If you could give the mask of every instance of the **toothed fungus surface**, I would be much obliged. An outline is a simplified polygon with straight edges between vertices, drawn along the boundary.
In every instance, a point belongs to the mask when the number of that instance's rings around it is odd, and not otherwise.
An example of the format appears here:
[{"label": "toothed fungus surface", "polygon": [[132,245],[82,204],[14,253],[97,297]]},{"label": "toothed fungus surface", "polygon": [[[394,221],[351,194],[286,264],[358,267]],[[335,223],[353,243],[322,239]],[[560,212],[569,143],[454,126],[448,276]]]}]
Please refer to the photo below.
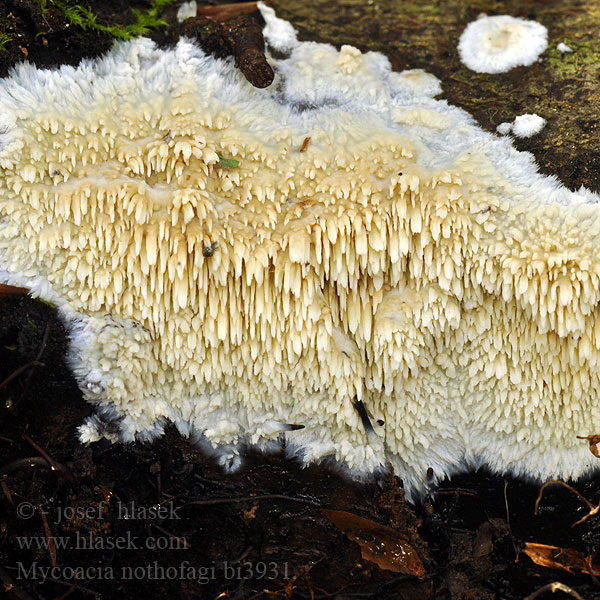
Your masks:
[{"label": "toothed fungus surface", "polygon": [[469,69],[481,73],[499,73],[506,72],[517,66],[528,66],[534,63],[542,52],[547,48],[547,29],[539,23],[505,15],[490,16],[481,15],[478,19],[468,24],[460,38],[458,48],[461,60]]},{"label": "toothed fungus surface", "polygon": [[[394,73],[384,55],[296,40],[291,26],[263,9],[272,45],[290,52],[272,59],[277,81],[264,91],[253,88],[228,60],[216,60],[185,39],[171,50],[159,50],[147,38],[120,43],[103,59],[50,71],[20,64],[0,85],[0,282],[30,287],[33,294],[56,304],[71,332],[70,365],[86,398],[98,406],[98,414],[79,429],[82,440],[154,438],[167,422],[220,450],[222,462],[236,464],[238,448],[245,443],[267,446],[286,430],[287,449],[307,462],[331,456],[363,475],[391,461],[410,493],[421,489],[429,466],[437,478],[476,465],[537,478],[580,476],[595,467],[586,442],[575,437],[597,433],[600,416],[600,211],[596,194],[569,191],[552,178],[539,175],[530,155],[516,151],[508,140],[483,132],[466,113],[432,97],[441,91],[433,76],[418,71]],[[354,399],[362,401],[374,428],[369,433],[355,407]]]}]

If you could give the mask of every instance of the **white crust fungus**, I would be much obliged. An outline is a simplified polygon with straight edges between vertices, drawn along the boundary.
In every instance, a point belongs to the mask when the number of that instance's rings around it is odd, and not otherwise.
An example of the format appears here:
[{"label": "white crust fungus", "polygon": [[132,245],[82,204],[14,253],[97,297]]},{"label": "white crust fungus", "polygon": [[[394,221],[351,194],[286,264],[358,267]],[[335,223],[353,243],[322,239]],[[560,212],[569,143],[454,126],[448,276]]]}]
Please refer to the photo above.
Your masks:
[{"label": "white crust fungus", "polygon": [[[554,179],[537,174],[531,155],[515,151],[509,140],[483,132],[465,112],[417,91],[414,77],[393,73],[385,56],[315,43],[293,43],[288,32],[283,40],[291,54],[272,60],[277,82],[263,91],[252,87],[230,60],[216,60],[185,39],[172,50],[160,50],[148,39],[119,43],[105,58],[51,71],[20,64],[0,85],[0,282],[31,288],[33,294],[56,304],[71,332],[70,363],[86,398],[98,406],[98,416],[80,428],[81,439],[152,439],[171,420],[183,432],[222,450],[222,463],[239,464],[238,448],[245,443],[267,447],[285,431],[288,450],[308,462],[330,456],[346,464],[355,475],[366,474],[391,461],[410,493],[422,490],[429,466],[436,478],[477,465],[532,478],[578,477],[598,466],[581,436],[597,433],[600,420],[600,198],[588,191],[570,192]],[[361,401],[373,425],[368,432],[354,401]]]},{"label": "white crust fungus", "polygon": [[469,69],[481,73],[499,73],[506,72],[517,66],[528,66],[534,63],[547,46],[547,29],[539,23],[505,15],[491,16],[481,15],[478,19],[468,24],[460,38],[458,48],[461,60]]},{"label": "white crust fungus", "polygon": [[500,134],[505,135],[511,133],[516,136],[522,138],[528,138],[538,133],[542,130],[546,123],[545,119],[536,114],[524,114],[516,117],[513,122],[504,122],[498,125],[496,129]]},{"label": "white crust fungus", "polygon": [[282,52],[288,52],[298,44],[296,32],[292,25],[287,21],[276,16],[274,9],[260,1],[256,3],[265,22],[265,27],[263,32],[265,39],[271,47]]},{"label": "white crust fungus", "polygon": [[563,42],[559,42],[556,47],[560,52],[565,53],[572,53],[573,49],[569,46]]},{"label": "white crust fungus", "polygon": [[176,18],[179,23],[181,23],[189,18],[195,17],[197,13],[197,4],[196,0],[191,1],[182,3],[178,9],[176,14]]}]

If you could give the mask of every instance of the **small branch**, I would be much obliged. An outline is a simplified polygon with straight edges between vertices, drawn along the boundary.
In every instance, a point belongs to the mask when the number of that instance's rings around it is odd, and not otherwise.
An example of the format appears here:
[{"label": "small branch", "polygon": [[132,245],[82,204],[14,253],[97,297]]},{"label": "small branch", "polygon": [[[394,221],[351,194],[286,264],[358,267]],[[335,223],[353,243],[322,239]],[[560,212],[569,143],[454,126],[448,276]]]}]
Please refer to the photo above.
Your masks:
[{"label": "small branch", "polygon": [[271,84],[274,78],[274,73],[265,56],[265,45],[262,31],[262,27],[257,14],[256,3],[251,2],[235,5],[205,7],[199,11],[197,16],[184,20],[174,32],[179,34],[194,38],[203,49],[218,57],[234,56],[236,65],[253,86],[259,88],[264,88]]},{"label": "small branch", "polygon": [[508,482],[509,481],[505,480],[504,485],[504,496],[506,515],[507,524],[510,535],[511,536],[511,540],[515,554],[515,562],[518,563],[519,561],[519,552],[516,545],[510,521],[510,516],[508,499],[507,490],[508,486]]},{"label": "small branch", "polygon": [[232,46],[236,64],[246,78],[254,87],[261,88],[267,87],[274,81],[274,73],[265,56],[265,48],[262,28],[257,20],[252,17],[243,16],[223,24],[224,33],[229,39]]},{"label": "small branch", "polygon": [[16,370],[3,381],[0,384],[0,389],[5,387],[12,381],[21,375],[21,374],[29,369],[39,366],[45,366],[45,364],[37,360],[34,360],[24,365],[23,365]]},{"label": "small branch", "polygon": [[223,22],[240,16],[250,14],[257,11],[257,2],[243,2],[224,5],[210,6],[205,6],[197,8],[196,17],[204,17]]},{"label": "small branch", "polygon": [[233,498],[220,498],[205,500],[197,500],[188,502],[182,506],[196,505],[201,506],[234,503],[268,499],[277,500],[283,500],[307,504],[318,507],[321,507],[321,503],[311,500],[287,496],[282,494],[267,494],[265,495],[249,496]]},{"label": "small branch", "polygon": [[540,588],[528,596],[523,599],[526,600],[535,600],[537,597],[546,592],[553,592],[559,591],[564,593],[570,595],[577,600],[584,600],[578,593],[568,586],[562,583],[558,582],[552,582]]},{"label": "small branch", "polygon": [[34,457],[29,457],[16,460],[0,468],[0,476],[10,474],[16,471],[30,467],[34,467],[38,466],[45,467],[60,474],[67,479],[72,479],[72,476],[68,469],[59,463],[55,462],[51,466],[45,458],[36,456]]},{"label": "small branch", "polygon": [[576,522],[571,525],[573,527],[585,521],[590,517],[600,513],[600,504],[595,506],[573,487],[566,483],[560,480],[552,480],[545,483],[541,488],[535,504],[535,509],[534,514],[537,515],[539,507],[545,488],[551,485],[561,485],[573,493],[588,507],[589,511],[587,515],[586,515]]}]

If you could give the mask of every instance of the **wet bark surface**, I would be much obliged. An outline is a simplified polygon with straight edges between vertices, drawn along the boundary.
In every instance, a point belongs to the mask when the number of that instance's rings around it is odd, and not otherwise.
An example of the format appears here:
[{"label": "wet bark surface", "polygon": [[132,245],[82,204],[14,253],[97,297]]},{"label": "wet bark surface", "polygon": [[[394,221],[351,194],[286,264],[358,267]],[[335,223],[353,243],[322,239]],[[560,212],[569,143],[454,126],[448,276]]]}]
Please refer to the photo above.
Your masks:
[{"label": "wet bark surface", "polygon": [[[83,447],[76,439],[76,428],[93,409],[84,402],[66,364],[67,338],[53,307],[25,297],[0,299],[0,585],[6,597],[24,600],[75,598],[323,598],[474,599],[544,597],[600,598],[600,516],[593,511],[600,504],[600,478],[575,483],[573,491],[559,484],[545,489],[535,515],[540,486],[481,472],[453,478],[416,507],[406,504],[400,480],[393,476],[355,484],[326,464],[305,469],[284,457],[284,450],[268,455],[250,451],[240,472],[226,476],[202,450],[170,429],[154,444],[110,445],[107,441]],[[488,131],[520,114],[535,112],[549,121],[539,136],[516,142],[517,148],[532,151],[542,171],[557,175],[567,186],[600,189],[597,155],[598,34],[600,11],[592,2],[434,2],[422,4],[407,2],[296,0],[272,2],[279,15],[295,24],[301,38],[385,52],[396,69],[424,68],[441,78],[446,100],[468,110]],[[0,4],[0,31],[12,36],[0,56],[0,76],[5,76],[16,61],[28,60],[46,68],[106,52],[113,42],[108,35],[74,28],[52,4],[29,0],[6,0]],[[460,64],[455,47],[464,26],[481,12],[536,18],[550,29],[549,48],[537,64],[494,76],[473,73]],[[94,0],[83,4],[98,15],[98,22],[127,24],[133,18],[130,8],[146,10],[150,3]],[[161,44],[173,43],[177,2],[163,13],[171,25],[150,34]],[[208,48],[226,55],[233,46],[205,30]],[[562,40],[576,51],[564,56],[555,47]],[[549,584],[562,583],[553,594]]]}]

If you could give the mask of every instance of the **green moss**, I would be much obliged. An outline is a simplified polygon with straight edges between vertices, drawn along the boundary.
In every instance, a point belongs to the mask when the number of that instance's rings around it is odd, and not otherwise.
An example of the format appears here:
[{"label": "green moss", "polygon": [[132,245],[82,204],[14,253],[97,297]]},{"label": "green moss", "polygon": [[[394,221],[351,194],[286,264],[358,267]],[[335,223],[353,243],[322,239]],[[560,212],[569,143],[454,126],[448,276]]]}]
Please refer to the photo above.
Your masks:
[{"label": "green moss", "polygon": [[47,0],[35,0],[38,5],[40,6],[41,12],[43,17],[46,18],[47,16],[48,11]]},{"label": "green moss", "polygon": [[37,298],[38,301],[52,308],[56,308],[56,306],[52,303],[42,298]]},{"label": "green moss", "polygon": [[12,40],[12,36],[8,34],[0,32],[0,52],[6,52],[6,44],[10,42]]},{"label": "green moss", "polygon": [[106,34],[112,37],[126,40],[145,35],[151,31],[168,25],[161,17],[162,10],[175,0],[153,0],[148,10],[143,11],[131,9],[136,21],[127,25],[115,24],[106,24],[98,22],[98,16],[87,8],[79,4],[73,4],[71,0],[36,0],[40,6],[43,15],[47,12],[50,4],[63,14],[67,21],[72,25],[86,31],[95,31]]},{"label": "green moss", "polygon": [[591,40],[576,42],[565,39],[563,42],[574,50],[571,52],[562,52],[555,47],[548,50],[547,55],[547,63],[563,75],[574,75],[581,72],[582,67],[596,66],[600,68],[600,45],[596,40]]}]

